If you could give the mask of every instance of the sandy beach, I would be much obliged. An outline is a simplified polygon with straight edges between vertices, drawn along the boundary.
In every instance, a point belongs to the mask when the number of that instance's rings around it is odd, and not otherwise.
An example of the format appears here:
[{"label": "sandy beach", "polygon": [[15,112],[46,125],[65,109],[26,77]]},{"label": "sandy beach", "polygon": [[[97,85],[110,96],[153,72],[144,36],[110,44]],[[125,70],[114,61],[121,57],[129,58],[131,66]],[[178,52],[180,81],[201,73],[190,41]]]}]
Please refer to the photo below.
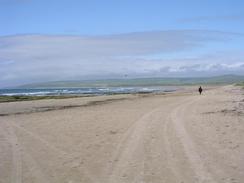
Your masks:
[{"label": "sandy beach", "polygon": [[244,183],[244,90],[235,86],[222,86],[204,90],[203,95],[199,95],[196,91],[192,90],[166,94],[134,94],[88,97],[64,99],[26,101],[18,102],[0,103],[0,183]]}]

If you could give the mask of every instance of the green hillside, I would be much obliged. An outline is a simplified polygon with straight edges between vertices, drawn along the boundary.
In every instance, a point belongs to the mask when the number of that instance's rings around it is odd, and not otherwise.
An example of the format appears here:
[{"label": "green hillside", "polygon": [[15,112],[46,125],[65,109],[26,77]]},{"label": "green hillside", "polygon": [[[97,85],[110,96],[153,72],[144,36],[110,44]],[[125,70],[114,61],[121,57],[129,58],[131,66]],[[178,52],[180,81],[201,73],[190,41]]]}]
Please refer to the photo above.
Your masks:
[{"label": "green hillside", "polygon": [[195,78],[191,77],[187,78],[147,78],[125,79],[113,79],[95,80],[73,81],[60,81],[41,83],[37,83],[25,85],[20,86],[19,88],[45,88],[66,87],[116,87],[137,86],[157,86],[184,85],[214,85],[229,84],[240,83],[244,82],[244,76],[230,75],[223,75],[225,76],[205,77]]}]

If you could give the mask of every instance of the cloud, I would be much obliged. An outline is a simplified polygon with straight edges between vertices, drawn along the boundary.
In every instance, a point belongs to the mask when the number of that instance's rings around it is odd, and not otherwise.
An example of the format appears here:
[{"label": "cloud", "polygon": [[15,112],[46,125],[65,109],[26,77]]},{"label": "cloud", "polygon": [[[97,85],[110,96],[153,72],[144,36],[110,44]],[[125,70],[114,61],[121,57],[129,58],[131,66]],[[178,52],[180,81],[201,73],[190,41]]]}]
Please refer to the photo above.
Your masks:
[{"label": "cloud", "polygon": [[226,41],[239,34],[228,33],[217,31],[195,30],[186,30],[178,31],[159,31],[135,33],[117,35],[105,36],[65,36],[31,35],[24,35],[0,37],[0,57],[9,59],[13,55],[19,59],[25,59],[44,60],[51,57],[54,58],[68,58],[72,57],[85,58],[103,57],[112,56],[125,56],[142,55],[167,52],[175,52],[192,49],[201,46],[207,42],[214,41]]},{"label": "cloud", "polygon": [[240,74],[244,73],[244,62],[229,63],[227,62],[222,63],[214,62],[214,60],[210,60],[206,61],[200,58],[196,59],[192,59],[190,62],[188,59],[172,60],[156,61],[158,67],[153,67],[152,65],[150,70],[148,66],[148,73],[153,74],[156,76],[187,76],[208,76],[209,74],[213,75],[220,74]]},{"label": "cloud", "polygon": [[229,21],[234,22],[232,21],[237,21],[241,22],[244,21],[244,16],[242,15],[224,15],[220,16],[203,16],[187,18],[183,18],[178,20],[178,22],[185,23],[193,23],[197,22],[197,23],[201,22],[218,21]]},{"label": "cloud", "polygon": [[[98,36],[75,36],[41,35],[24,35],[6,36],[0,37],[0,79],[1,87],[10,85],[57,80],[65,80],[86,79],[104,77],[117,77],[128,73],[130,77],[143,76],[153,76],[158,75],[166,76],[166,74],[175,75],[192,71],[193,72],[202,71],[201,68],[206,68],[196,59],[166,60],[168,59],[146,59],[152,55],[157,54],[176,54],[181,52],[185,52],[204,47],[210,43],[219,42],[226,42],[236,37],[242,36],[239,34],[217,31],[197,30],[174,30],[170,31],[156,31],[114,35]],[[226,65],[225,69],[228,70]]]}]

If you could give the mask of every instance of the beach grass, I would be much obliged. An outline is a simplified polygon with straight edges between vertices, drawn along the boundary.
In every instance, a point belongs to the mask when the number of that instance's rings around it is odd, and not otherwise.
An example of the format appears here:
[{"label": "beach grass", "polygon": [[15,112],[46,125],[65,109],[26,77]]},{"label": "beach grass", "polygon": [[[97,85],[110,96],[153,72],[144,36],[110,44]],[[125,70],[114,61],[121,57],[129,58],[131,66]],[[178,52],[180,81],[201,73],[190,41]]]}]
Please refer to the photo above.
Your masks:
[{"label": "beach grass", "polygon": [[240,82],[235,85],[237,86],[241,86],[244,90],[244,81],[242,82]]}]

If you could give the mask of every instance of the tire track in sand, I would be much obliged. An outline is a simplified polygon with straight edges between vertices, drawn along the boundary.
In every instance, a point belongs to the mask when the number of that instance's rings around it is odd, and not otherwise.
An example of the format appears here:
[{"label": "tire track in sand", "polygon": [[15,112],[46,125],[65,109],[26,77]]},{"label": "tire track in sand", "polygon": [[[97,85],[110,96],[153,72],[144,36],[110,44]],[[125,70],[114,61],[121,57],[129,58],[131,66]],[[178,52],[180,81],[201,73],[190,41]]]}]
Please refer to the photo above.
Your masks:
[{"label": "tire track in sand", "polygon": [[[210,172],[208,172],[205,166],[203,161],[198,153],[193,141],[189,134],[187,132],[184,126],[184,118],[187,114],[187,110],[191,105],[199,100],[199,98],[190,98],[190,102],[182,103],[171,112],[171,120],[177,135],[183,147],[184,152],[188,159],[194,171],[196,177],[195,182],[204,183],[215,183],[215,182]],[[190,110],[188,113],[191,112]]]},{"label": "tire track in sand", "polygon": [[[22,183],[22,158],[21,149],[19,145],[18,139],[14,132],[14,131],[11,126],[7,125],[2,129],[1,128],[2,133],[5,137],[6,139],[10,144],[12,148],[12,171],[11,182],[14,183]],[[3,123],[0,125],[5,125]]]},{"label": "tire track in sand", "polygon": [[[163,125],[163,143],[162,141],[163,147],[167,157],[166,162],[168,167],[171,171],[173,173],[174,177],[177,181],[178,182],[182,182],[183,178],[181,176],[179,168],[177,168],[178,166],[177,158],[175,156],[172,147],[171,147],[173,142],[171,142],[170,137],[171,133],[170,135],[169,128],[172,123],[171,120],[171,115],[170,115],[173,110],[173,109],[168,112],[168,113],[165,117],[165,122]],[[190,99],[186,99],[180,102],[182,102],[183,103],[188,101]]]},{"label": "tire track in sand", "polygon": [[[69,155],[64,151],[54,146],[44,139],[30,131],[14,123],[11,123],[12,126],[18,129],[23,132],[27,135],[37,140],[57,154],[61,155],[62,157],[68,161],[70,161],[75,158]],[[81,169],[80,167],[80,169],[92,183],[98,183],[102,182],[100,181],[86,169],[84,168]],[[32,165],[36,165],[37,164],[33,161],[31,160],[34,160],[30,155],[28,152],[27,155],[24,157],[28,157],[31,158],[27,161]],[[40,175],[43,174],[40,169],[37,173]],[[46,181],[44,182],[48,182],[50,181]]]},{"label": "tire track in sand", "polygon": [[5,131],[1,129],[2,133],[5,137],[6,139],[11,145],[13,153],[13,166],[12,164],[13,169],[12,176],[11,178],[13,183],[19,183],[23,182],[22,177],[22,162],[24,159],[26,163],[29,168],[31,168],[32,172],[36,178],[37,177],[39,178],[34,181],[36,181],[41,183],[45,182],[46,183],[50,183],[49,178],[48,180],[45,174],[44,174],[37,164],[33,157],[25,150],[24,149],[13,130],[12,126],[8,125],[5,125]]},{"label": "tire track in sand", "polygon": [[[114,152],[114,156],[111,158],[112,164],[109,170],[110,173],[109,180],[104,182],[114,183],[115,182],[120,183],[129,182],[138,183],[136,182],[144,183],[144,175],[145,157],[149,154],[145,154],[144,149],[145,145],[144,142],[146,138],[152,134],[148,133],[148,127],[158,128],[163,123],[162,127],[163,131],[163,137],[164,141],[162,142],[163,148],[157,153],[162,153],[166,151],[167,155],[167,164],[171,170],[177,180],[183,180],[178,171],[176,166],[175,157],[172,157],[172,151],[170,147],[170,143],[167,130],[167,125],[171,123],[171,113],[178,105],[189,101],[189,98],[186,99],[180,98],[180,100],[173,101],[173,103],[169,104],[161,104],[145,114],[130,127],[128,129],[122,137],[117,146]],[[126,174],[126,173],[131,170],[134,172],[129,172],[129,174],[134,174],[128,180]],[[166,112],[162,112],[163,109]],[[136,152],[136,156],[134,155]]]},{"label": "tire track in sand", "polygon": [[[149,112],[145,114],[138,120],[127,130],[125,134],[119,142],[114,152],[114,156],[111,158],[113,163],[111,167],[109,168],[110,174],[108,178],[108,183],[113,183],[126,182],[126,181],[122,179],[125,178],[126,171],[129,170],[126,168],[130,167],[130,163],[137,160],[133,160],[133,154],[136,150],[140,149],[142,154],[143,148],[143,139],[144,141],[143,135],[147,129],[147,125],[152,120],[150,120],[153,113],[159,110],[159,107],[156,107],[156,108]],[[144,160],[140,158],[140,163],[136,164],[138,172],[137,171],[137,176],[133,178],[133,182],[143,182],[144,166]]]}]

